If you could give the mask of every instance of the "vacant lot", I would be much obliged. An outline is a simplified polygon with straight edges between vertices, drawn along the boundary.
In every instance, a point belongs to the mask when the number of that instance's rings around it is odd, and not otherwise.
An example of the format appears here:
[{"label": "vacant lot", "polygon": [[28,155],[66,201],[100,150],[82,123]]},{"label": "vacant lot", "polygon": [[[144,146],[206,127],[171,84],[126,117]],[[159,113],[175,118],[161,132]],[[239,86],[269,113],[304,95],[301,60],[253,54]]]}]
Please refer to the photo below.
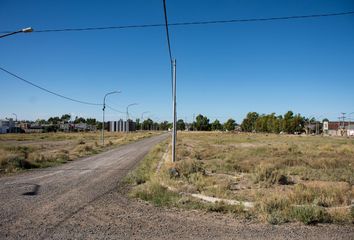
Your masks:
[{"label": "vacant lot", "polygon": [[189,132],[191,133],[179,133],[177,153],[177,160],[175,164],[170,163],[169,154],[164,154],[168,146],[168,142],[158,145],[130,176],[129,180],[137,185],[132,190],[132,195],[151,202],[159,206],[168,206],[222,212],[244,219],[249,219],[277,224],[288,222],[299,221],[306,224],[325,223],[354,223],[354,211],[352,204],[354,197],[354,139],[313,136],[300,136],[280,135]]},{"label": "vacant lot", "polygon": [[120,133],[105,133],[105,141],[106,147],[104,148],[100,140],[100,132],[91,132],[89,133],[50,133],[28,134],[4,134],[0,135],[0,175],[3,174],[16,172],[25,169],[47,167],[56,165],[71,161],[81,157],[87,156],[101,152],[106,149],[119,145],[124,144],[157,134],[152,132]]}]

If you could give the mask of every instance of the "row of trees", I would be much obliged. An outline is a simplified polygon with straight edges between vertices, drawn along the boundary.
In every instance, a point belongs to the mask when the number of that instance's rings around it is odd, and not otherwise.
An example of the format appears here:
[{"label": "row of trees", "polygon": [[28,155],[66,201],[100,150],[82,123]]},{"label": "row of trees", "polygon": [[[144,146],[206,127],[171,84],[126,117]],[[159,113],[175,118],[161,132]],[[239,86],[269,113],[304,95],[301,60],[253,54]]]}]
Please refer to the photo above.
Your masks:
[{"label": "row of trees", "polygon": [[[277,133],[283,132],[291,134],[303,132],[306,124],[316,121],[313,119],[307,119],[299,114],[295,114],[291,111],[289,111],[283,115],[276,115],[275,113],[267,114],[260,114],[256,112],[249,112],[240,125],[241,130],[245,132],[254,132]],[[181,118],[177,122],[177,130],[204,131],[233,131],[238,125],[233,118],[229,118],[226,122],[222,123],[218,120],[211,122],[208,117],[201,114],[199,114],[193,123],[185,123]],[[92,125],[96,125],[99,129],[102,123],[93,118],[88,118],[76,117],[72,119],[70,114],[65,114],[60,117],[51,117],[47,120],[37,120],[43,124],[55,124],[71,122],[72,123],[86,123]],[[140,119],[136,119],[136,124],[137,130],[160,130],[165,131],[172,128],[172,123],[167,121],[159,122],[155,122],[149,118],[140,123]]]},{"label": "row of trees", "polygon": [[52,117],[48,118],[48,120],[43,119],[39,119],[35,122],[37,122],[41,124],[52,124],[69,123],[76,123],[74,124],[81,123],[86,123],[90,125],[95,125],[98,123],[95,118],[85,118],[76,116],[73,120],[70,114],[65,114],[60,117],[56,116],[57,117]]},{"label": "row of trees", "polygon": [[[220,121],[216,119],[216,120],[210,123],[210,121],[207,117],[200,114],[196,117],[196,118],[194,122],[192,124],[188,124],[188,130],[193,131],[231,131],[235,130],[235,129],[237,125],[235,120],[231,118],[226,121],[225,123],[221,123]],[[178,121],[182,121],[184,120],[180,120]]]},{"label": "row of trees", "polygon": [[[218,119],[211,123],[210,124],[210,120],[205,116],[199,114],[194,122],[189,124],[185,123],[183,119],[179,119],[177,122],[177,130],[204,131],[223,131],[225,130],[230,131],[234,130],[237,125],[234,119],[230,119],[226,121],[223,125]],[[141,124],[139,119],[136,119],[137,130],[160,130],[164,131],[172,128],[172,123],[167,121],[161,122],[155,122],[150,119],[144,120]]]},{"label": "row of trees", "polygon": [[255,112],[249,112],[246,117],[241,124],[242,131],[249,132],[257,132],[274,133],[278,133],[282,132],[291,134],[296,133],[300,133],[304,131],[305,124],[309,122],[309,120],[299,114],[294,115],[293,111],[289,111],[283,115],[276,116],[275,113],[267,114],[263,114],[261,115]]}]

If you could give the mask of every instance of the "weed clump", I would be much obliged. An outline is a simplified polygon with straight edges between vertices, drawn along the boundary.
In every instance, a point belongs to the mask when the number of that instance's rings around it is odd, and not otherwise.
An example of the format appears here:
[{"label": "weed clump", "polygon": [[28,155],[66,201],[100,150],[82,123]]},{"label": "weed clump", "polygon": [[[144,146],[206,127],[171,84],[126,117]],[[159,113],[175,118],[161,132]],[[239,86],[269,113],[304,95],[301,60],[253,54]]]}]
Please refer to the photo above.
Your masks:
[{"label": "weed clump", "polygon": [[305,224],[310,225],[308,224],[327,223],[331,223],[332,221],[330,216],[322,207],[314,206],[301,206],[297,207],[293,207],[292,211],[291,213],[293,218]]},{"label": "weed clump", "polygon": [[202,162],[194,160],[188,160],[190,159],[186,160],[185,160],[177,162],[176,167],[176,168],[180,175],[184,176],[185,178],[189,178],[192,174],[197,173],[202,173],[203,175],[205,174],[205,170],[202,165]]},{"label": "weed clump", "polygon": [[178,202],[179,196],[178,194],[168,190],[166,187],[160,185],[159,183],[154,182],[147,184],[141,185],[136,189],[134,190],[132,194],[133,196],[152,203],[156,206],[170,206],[174,205]]},{"label": "weed clump", "polygon": [[283,171],[274,166],[264,165],[260,165],[255,169],[254,174],[254,183],[261,183],[266,186],[270,186],[274,184],[285,185],[289,185],[293,184],[293,182],[288,176],[283,173]]}]

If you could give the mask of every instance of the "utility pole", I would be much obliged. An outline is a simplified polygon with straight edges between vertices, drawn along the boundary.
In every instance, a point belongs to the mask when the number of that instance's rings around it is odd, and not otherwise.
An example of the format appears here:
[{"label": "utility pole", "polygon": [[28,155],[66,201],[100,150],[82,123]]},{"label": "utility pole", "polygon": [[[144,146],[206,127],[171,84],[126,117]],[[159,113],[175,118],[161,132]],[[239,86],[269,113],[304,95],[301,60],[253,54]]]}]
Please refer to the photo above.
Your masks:
[{"label": "utility pole", "polygon": [[342,113],[342,117],[338,117],[339,121],[339,127],[341,136],[343,136],[345,128],[345,117],[346,119],[345,114],[347,113],[342,112],[341,115]]},{"label": "utility pole", "polygon": [[174,59],[172,63],[172,70],[173,77],[172,75],[173,81],[173,120],[172,145],[172,162],[175,162],[176,158],[176,145],[177,135],[176,122],[177,118],[176,107],[176,59]]}]

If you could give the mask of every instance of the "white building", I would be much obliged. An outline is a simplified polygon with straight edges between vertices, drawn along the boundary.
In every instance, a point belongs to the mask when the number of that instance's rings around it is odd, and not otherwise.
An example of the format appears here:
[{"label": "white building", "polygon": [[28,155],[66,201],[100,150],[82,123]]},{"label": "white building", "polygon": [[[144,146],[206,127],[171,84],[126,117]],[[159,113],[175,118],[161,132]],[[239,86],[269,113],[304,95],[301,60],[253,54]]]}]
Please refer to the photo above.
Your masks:
[{"label": "white building", "polygon": [[109,126],[109,131],[112,132],[123,132],[136,131],[136,123],[129,119],[128,121],[124,121],[121,119],[118,121],[110,121],[108,122]]}]

